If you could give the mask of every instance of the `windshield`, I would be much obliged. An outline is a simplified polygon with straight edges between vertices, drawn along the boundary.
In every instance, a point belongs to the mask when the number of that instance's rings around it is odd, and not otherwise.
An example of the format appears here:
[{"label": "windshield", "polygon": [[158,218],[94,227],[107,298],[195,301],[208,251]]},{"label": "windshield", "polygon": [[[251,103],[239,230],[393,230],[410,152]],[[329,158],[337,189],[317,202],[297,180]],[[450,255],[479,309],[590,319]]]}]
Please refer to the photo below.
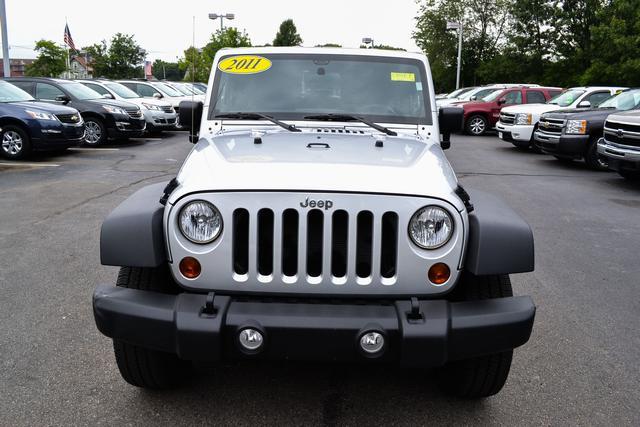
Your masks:
[{"label": "windshield", "polygon": [[614,108],[620,110],[629,110],[634,109],[640,107],[640,90],[629,90],[631,91],[626,91],[614,96],[609,98],[601,103],[597,108]]},{"label": "windshield", "polygon": [[183,85],[175,83],[173,83],[172,82],[171,87],[175,89],[179,92],[184,95],[191,95],[195,94],[195,93],[191,91]]},{"label": "windshield", "polygon": [[85,100],[98,99],[102,98],[102,95],[95,91],[80,83],[75,83],[71,82],[69,83],[61,83],[61,86],[71,94],[71,95],[79,100]]},{"label": "windshield", "polygon": [[569,106],[575,102],[581,95],[585,93],[585,90],[574,89],[570,89],[553,98],[547,104],[554,104],[563,107]]},{"label": "windshield", "polygon": [[459,97],[462,100],[469,101],[472,96],[476,96],[477,101],[478,100],[485,98],[484,97],[497,90],[496,88],[480,88],[482,89],[478,89],[470,91],[466,93],[465,93]]},{"label": "windshield", "polygon": [[477,99],[482,99],[483,101],[490,102],[495,100],[496,99],[503,93],[504,89],[492,89],[489,93],[482,97],[478,96],[477,95]]},{"label": "windshield", "polygon": [[460,95],[466,91],[470,90],[466,88],[461,88],[452,92],[446,96],[447,99],[451,99],[456,98]]},{"label": "windshield", "polygon": [[19,88],[5,81],[0,81],[0,102],[4,103],[9,102],[31,101],[35,99],[26,92]]},{"label": "windshield", "polygon": [[140,98],[140,95],[123,85],[118,83],[104,83],[105,88],[106,87],[115,93],[120,97],[126,99]]},{"label": "windshield", "polygon": [[195,85],[191,84],[184,85],[196,94],[204,94],[207,93]]},{"label": "windshield", "polygon": [[[422,63],[417,59],[352,55],[308,54],[269,54],[261,56],[247,55],[223,58],[218,65],[219,70],[216,75],[212,92],[210,118],[220,114],[239,112],[257,112],[271,115],[280,119],[301,120],[310,115],[333,114],[359,116],[375,122],[414,124],[431,124],[426,74]],[[260,60],[262,70],[257,72],[232,69],[234,61],[250,66]]]},{"label": "windshield", "polygon": [[160,91],[163,95],[171,97],[179,97],[184,96],[183,94],[172,87],[166,84],[162,83],[153,83],[153,86]]}]

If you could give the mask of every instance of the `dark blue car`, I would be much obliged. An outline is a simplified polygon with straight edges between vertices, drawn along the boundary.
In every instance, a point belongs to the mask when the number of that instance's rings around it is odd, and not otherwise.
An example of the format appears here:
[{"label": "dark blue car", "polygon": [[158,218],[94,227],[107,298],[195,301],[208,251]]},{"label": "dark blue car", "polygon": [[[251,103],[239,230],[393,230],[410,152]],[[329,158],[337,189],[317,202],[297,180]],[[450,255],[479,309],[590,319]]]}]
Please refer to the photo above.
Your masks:
[{"label": "dark blue car", "polygon": [[38,102],[28,93],[5,81],[0,81],[0,153],[7,159],[20,159],[25,157],[35,150],[57,150],[79,145],[83,140],[85,129],[84,123],[78,111],[73,108]]}]

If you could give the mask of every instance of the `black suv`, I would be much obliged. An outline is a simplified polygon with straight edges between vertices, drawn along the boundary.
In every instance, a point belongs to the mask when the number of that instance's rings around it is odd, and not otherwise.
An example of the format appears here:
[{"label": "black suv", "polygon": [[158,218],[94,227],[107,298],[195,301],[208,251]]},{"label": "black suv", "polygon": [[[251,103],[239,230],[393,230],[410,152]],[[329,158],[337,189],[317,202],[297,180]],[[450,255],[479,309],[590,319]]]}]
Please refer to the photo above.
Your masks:
[{"label": "black suv", "polygon": [[576,159],[583,159],[590,168],[597,170],[607,170],[607,163],[605,158],[598,156],[597,147],[598,140],[602,138],[605,120],[612,113],[640,108],[640,89],[633,89],[624,91],[605,100],[595,108],[587,109],[573,109],[553,111],[542,115],[534,136],[536,146],[545,153],[550,154],[563,161],[570,161]]},{"label": "black suv", "polygon": [[146,123],[140,109],[137,105],[112,99],[106,99],[101,95],[93,90],[77,82],[62,79],[46,78],[7,78],[6,80],[27,92],[39,101],[71,106],[78,110],[85,122],[86,131],[85,136],[85,143],[89,145],[97,145],[103,143],[109,138],[117,138],[140,137],[144,134]]}]

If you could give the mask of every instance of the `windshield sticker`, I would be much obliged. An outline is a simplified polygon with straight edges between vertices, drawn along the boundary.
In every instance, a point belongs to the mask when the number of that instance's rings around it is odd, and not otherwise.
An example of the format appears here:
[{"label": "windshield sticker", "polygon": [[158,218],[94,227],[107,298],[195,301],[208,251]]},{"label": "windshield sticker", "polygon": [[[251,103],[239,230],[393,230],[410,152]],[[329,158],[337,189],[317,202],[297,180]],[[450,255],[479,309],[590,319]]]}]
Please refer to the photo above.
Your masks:
[{"label": "windshield sticker", "polygon": [[413,73],[391,72],[390,76],[392,81],[414,82],[415,82],[415,74]]},{"label": "windshield sticker", "polygon": [[272,64],[270,60],[264,57],[252,55],[241,55],[227,58],[219,62],[218,67],[219,70],[225,73],[234,74],[254,74],[266,71],[270,68]]},{"label": "windshield sticker", "polygon": [[418,82],[414,83],[416,84],[416,90],[418,91],[422,91],[422,82]]}]

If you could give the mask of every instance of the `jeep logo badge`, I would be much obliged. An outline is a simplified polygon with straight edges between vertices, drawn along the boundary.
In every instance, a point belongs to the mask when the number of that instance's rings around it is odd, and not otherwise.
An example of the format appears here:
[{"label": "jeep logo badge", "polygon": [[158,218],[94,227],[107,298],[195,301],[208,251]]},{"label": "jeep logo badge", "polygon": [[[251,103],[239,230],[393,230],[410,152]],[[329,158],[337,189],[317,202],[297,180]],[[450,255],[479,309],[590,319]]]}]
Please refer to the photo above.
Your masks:
[{"label": "jeep logo badge", "polygon": [[306,207],[313,208],[323,208],[326,210],[331,209],[333,206],[333,201],[331,200],[315,200],[311,199],[311,201],[308,196],[304,202],[300,202],[300,206],[303,208],[308,208]]}]

